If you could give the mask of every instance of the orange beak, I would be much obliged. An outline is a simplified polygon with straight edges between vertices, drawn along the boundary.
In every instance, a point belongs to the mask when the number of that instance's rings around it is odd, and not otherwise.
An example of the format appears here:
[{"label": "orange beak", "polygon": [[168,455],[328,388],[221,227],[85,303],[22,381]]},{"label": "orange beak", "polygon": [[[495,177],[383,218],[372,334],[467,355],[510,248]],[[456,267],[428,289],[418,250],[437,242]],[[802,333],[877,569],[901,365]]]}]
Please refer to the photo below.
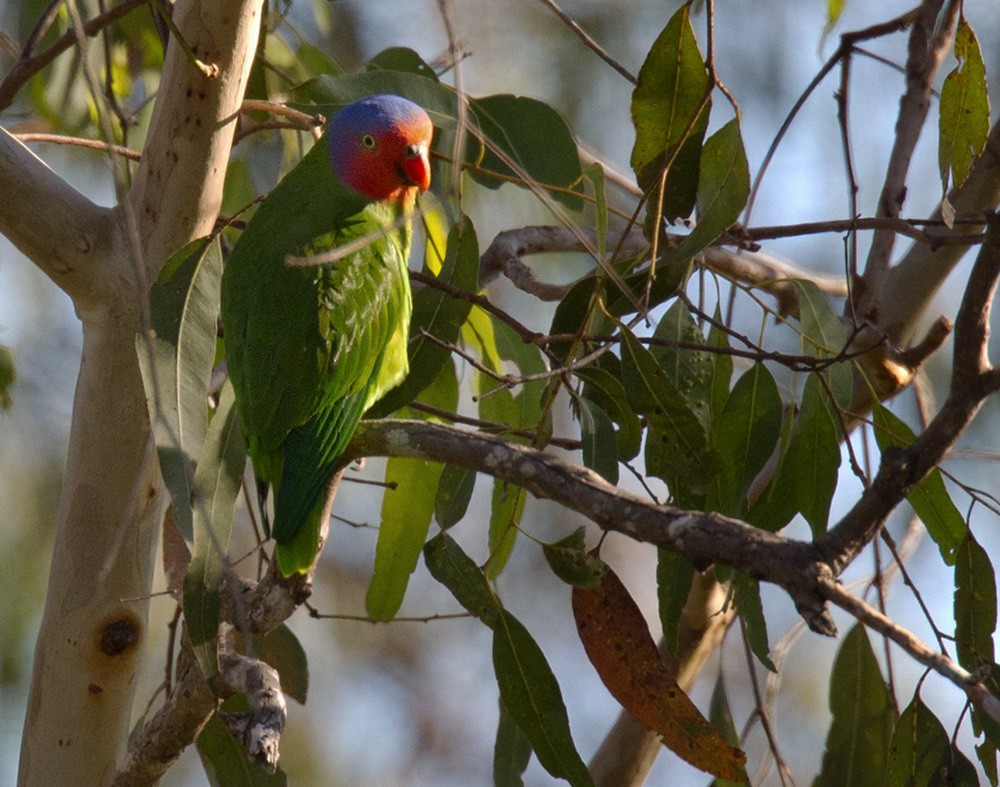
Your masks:
[{"label": "orange beak", "polygon": [[431,177],[428,149],[427,144],[412,144],[407,146],[405,153],[399,167],[401,176],[408,184],[419,188],[422,193],[427,191],[430,185]]}]

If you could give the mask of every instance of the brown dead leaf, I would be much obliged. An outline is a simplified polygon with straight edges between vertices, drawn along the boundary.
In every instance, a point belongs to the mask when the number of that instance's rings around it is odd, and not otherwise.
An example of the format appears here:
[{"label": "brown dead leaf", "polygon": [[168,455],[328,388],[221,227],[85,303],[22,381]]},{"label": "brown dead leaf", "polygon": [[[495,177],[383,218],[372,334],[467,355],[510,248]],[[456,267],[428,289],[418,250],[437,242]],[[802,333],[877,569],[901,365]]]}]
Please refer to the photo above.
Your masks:
[{"label": "brown dead leaf", "polygon": [[744,783],[748,781],[744,768],[746,756],[740,749],[730,746],[716,729],[709,723],[679,686],[661,657],[640,610],[615,573],[608,567],[600,585],[593,588],[574,587],[572,593],[573,610],[579,634],[589,658],[609,691],[644,727],[661,735],[665,745],[683,759],[698,768],[721,778]]}]

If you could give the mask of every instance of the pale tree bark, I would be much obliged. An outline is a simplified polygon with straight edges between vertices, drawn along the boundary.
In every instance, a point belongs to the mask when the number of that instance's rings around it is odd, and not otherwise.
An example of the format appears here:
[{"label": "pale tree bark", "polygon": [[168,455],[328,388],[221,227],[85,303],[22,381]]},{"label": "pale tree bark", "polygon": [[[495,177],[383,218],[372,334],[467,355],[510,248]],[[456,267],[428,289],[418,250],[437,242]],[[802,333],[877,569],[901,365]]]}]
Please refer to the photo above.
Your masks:
[{"label": "pale tree bark", "polygon": [[217,76],[208,76],[174,40],[168,47],[149,138],[135,182],[123,204],[111,210],[99,208],[67,186],[10,136],[0,131],[0,179],[8,193],[0,203],[0,229],[71,297],[82,324],[84,339],[45,610],[36,649],[30,699],[23,733],[19,785],[108,784],[125,749],[146,633],[147,611],[159,530],[167,499],[150,437],[147,407],[134,342],[141,325],[149,285],[169,254],[188,241],[211,231],[217,213],[236,120],[257,42],[262,0],[178,0],[173,11],[180,33],[199,59],[218,68]]}]

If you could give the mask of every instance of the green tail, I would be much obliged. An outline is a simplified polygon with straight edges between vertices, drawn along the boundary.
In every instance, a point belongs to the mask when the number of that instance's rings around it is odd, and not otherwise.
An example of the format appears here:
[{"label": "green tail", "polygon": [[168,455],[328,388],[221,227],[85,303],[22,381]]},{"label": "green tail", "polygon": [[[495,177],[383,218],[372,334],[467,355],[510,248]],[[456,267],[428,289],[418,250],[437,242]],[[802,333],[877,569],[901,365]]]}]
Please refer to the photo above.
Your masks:
[{"label": "green tail", "polygon": [[[352,437],[365,408],[367,391],[362,390],[336,402],[319,413],[307,423],[291,431],[282,447],[283,461],[281,480],[274,497],[274,516],[270,533],[277,543],[276,553],[282,573],[287,576],[295,572],[305,573],[309,570],[317,554],[320,520],[325,501],[325,491],[332,477],[341,464],[341,455]],[[321,456],[317,458],[317,446],[322,446]]]}]

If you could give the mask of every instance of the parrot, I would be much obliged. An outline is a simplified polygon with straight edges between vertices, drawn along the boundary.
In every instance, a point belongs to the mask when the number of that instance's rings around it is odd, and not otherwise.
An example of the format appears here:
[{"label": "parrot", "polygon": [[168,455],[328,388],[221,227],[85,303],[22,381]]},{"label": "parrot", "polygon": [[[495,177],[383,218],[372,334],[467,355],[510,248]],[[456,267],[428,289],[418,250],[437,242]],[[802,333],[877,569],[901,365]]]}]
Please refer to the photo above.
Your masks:
[{"label": "parrot", "polygon": [[[274,557],[283,576],[309,572],[318,552],[320,525],[328,486],[365,411],[408,373],[407,345],[412,304],[408,274],[412,216],[417,195],[430,187],[429,153],[434,127],[425,110],[401,96],[382,94],[361,99],[338,110],[320,139],[262,202],[228,255],[221,284],[221,316],[224,351],[240,424],[257,484],[265,535],[275,539]],[[288,258],[320,256],[335,257],[322,265],[290,266]],[[265,506],[269,490],[273,497],[273,518],[269,522]],[[328,254],[348,245],[343,256]]]}]

